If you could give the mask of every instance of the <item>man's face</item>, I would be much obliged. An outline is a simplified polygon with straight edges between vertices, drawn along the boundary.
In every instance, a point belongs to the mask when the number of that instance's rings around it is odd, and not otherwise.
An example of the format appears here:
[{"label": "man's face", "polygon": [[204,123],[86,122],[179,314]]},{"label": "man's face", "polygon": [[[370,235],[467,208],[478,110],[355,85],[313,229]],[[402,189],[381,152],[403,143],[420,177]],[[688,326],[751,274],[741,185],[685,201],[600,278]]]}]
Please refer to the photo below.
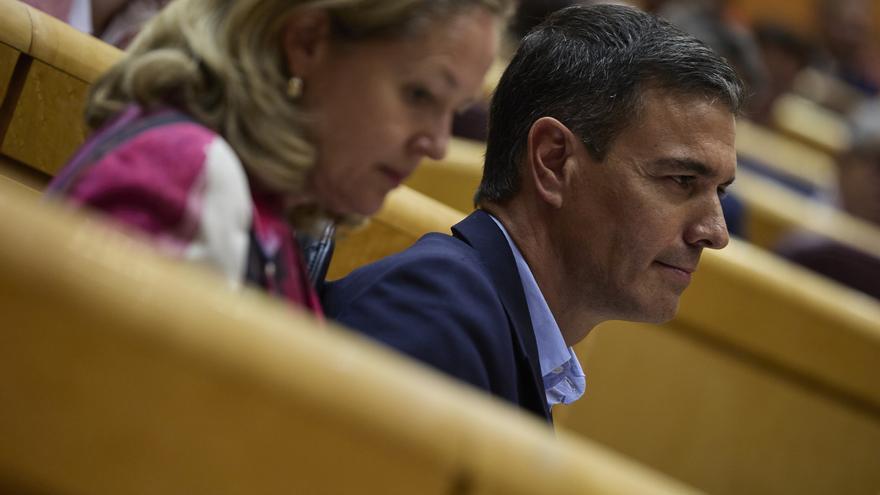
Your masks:
[{"label": "man's face", "polygon": [[572,186],[559,213],[556,232],[562,239],[560,256],[566,274],[568,295],[578,294],[579,303],[601,319],[661,322],[671,319],[677,310],[680,295],[688,285],[696,268],[703,248],[721,249],[728,244],[728,235],[720,204],[720,196],[735,177],[736,159],[734,146],[735,124],[733,115],[723,104],[698,97],[676,95],[656,90],[648,90],[643,95],[643,107],[613,142],[604,160],[597,163],[583,147],[576,151],[579,166],[574,168]]}]

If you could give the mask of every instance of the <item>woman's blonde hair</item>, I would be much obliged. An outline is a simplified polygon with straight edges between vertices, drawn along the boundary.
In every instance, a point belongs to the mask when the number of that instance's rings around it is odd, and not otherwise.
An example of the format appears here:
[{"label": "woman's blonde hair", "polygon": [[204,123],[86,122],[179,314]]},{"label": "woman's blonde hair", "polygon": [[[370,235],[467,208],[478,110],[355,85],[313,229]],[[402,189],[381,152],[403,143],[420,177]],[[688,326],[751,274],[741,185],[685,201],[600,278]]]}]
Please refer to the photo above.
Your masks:
[{"label": "woman's blonde hair", "polygon": [[330,16],[334,35],[343,40],[355,42],[362,39],[405,37],[423,32],[431,23],[472,8],[484,8],[503,19],[510,13],[512,0],[174,0],[146,26],[133,42],[123,60],[97,81],[92,90],[86,112],[87,123],[94,128],[100,127],[129,104],[136,103],[148,108],[157,105],[172,105],[223,136],[237,153],[251,179],[270,191],[290,197],[302,193],[316,153],[307,133],[308,115],[285,93],[290,76],[283,51],[281,37],[285,22],[301,8],[325,9]]}]

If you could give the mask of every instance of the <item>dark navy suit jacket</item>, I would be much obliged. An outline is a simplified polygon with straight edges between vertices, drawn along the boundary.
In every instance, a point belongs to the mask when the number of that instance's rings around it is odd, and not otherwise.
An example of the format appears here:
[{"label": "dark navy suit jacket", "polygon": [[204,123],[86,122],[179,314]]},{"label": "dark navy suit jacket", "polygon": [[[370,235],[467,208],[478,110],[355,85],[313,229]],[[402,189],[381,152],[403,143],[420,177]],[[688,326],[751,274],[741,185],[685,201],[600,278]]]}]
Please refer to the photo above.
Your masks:
[{"label": "dark navy suit jacket", "polygon": [[452,228],[453,236],[436,233],[426,235],[407,250],[356,270],[343,279],[329,283],[324,287],[323,302],[326,314],[347,326],[380,341],[436,368],[549,420],[551,416],[546,402],[535,337],[525,297],[512,252],[504,235],[486,212],[478,210]]}]

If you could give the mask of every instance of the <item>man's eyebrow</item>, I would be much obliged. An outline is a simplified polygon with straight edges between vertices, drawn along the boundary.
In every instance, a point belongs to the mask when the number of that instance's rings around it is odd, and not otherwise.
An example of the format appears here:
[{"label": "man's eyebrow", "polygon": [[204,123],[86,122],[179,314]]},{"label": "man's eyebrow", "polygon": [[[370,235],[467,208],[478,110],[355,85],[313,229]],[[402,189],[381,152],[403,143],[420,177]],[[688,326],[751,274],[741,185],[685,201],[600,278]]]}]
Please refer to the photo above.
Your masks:
[{"label": "man's eyebrow", "polygon": [[[689,159],[671,158],[665,158],[655,161],[655,167],[670,171],[674,171],[689,172],[701,176],[711,178],[717,175],[711,168],[701,161]],[[720,185],[725,187],[730,186],[735,180],[734,176]]]}]

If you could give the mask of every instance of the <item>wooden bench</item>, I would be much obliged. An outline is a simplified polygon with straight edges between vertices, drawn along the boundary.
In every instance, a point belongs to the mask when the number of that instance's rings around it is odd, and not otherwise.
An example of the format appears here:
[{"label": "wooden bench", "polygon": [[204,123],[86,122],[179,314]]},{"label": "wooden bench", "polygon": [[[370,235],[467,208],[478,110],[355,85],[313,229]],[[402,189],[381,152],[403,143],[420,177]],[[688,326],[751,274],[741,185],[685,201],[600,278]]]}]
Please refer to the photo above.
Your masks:
[{"label": "wooden bench", "polygon": [[[3,107],[0,234],[9,241],[0,246],[0,308],[4,323],[0,343],[0,493],[534,493],[692,493],[688,489],[591,444],[563,435],[557,440],[540,422],[343,330],[325,327],[255,292],[231,293],[215,275],[159,258],[134,240],[101,226],[98,220],[36,202],[37,193],[85,135],[80,116],[86,87],[119,53],[19,3],[0,0],[1,22],[17,29],[0,29],[0,70]],[[401,248],[426,229],[449,226],[463,215],[403,187],[365,231],[353,233],[340,244],[334,269],[346,271],[369,258]],[[71,46],[98,67],[87,71],[65,56]],[[382,237],[368,248],[377,231]]]},{"label": "wooden bench", "polygon": [[13,493],[151,494],[156,493],[341,493],[500,494],[565,493],[692,493],[689,489],[570,434],[554,435],[542,422],[333,325],[322,325],[259,292],[230,292],[223,278],[194,266],[174,263],[94,219],[44,203],[9,185],[0,184],[0,237],[17,241],[0,243],[0,312],[3,316],[0,353],[0,492]]},{"label": "wooden bench", "polygon": [[880,483],[876,460],[880,457],[880,326],[880,305],[877,301],[814,276],[745,243],[734,241],[724,252],[706,252],[693,284],[684,295],[677,319],[664,326],[611,322],[602,325],[577,349],[587,371],[588,392],[580,402],[555,412],[559,425],[574,430],[711,493],[727,494],[744,493],[877,493]]},{"label": "wooden bench", "polygon": [[0,97],[0,176],[31,189],[40,189],[82,142],[87,132],[82,115],[89,84],[101,73],[121,57],[120,51],[81,33],[62,22],[14,0],[0,0]]},{"label": "wooden bench", "polygon": [[[329,364],[324,355],[344,356],[342,371],[330,366],[331,384],[354,375],[378,386],[405,376],[434,376],[416,367],[388,371],[381,363],[399,359],[375,349],[377,359],[348,358],[359,353],[335,331],[321,333],[254,295],[235,300],[222,291],[196,289],[209,283],[180,284],[178,270],[128,263],[129,242],[120,254],[100,249],[108,242],[84,229],[50,234],[72,222],[70,213],[43,214],[44,207],[29,204],[15,209],[4,205],[5,236],[25,239],[3,247],[18,254],[0,256],[4,272],[1,302],[18,332],[2,334],[17,346],[0,345],[6,371],[0,389],[22,405],[0,410],[0,424],[15,425],[0,466],[0,483],[85,493],[156,491],[175,485],[183,492],[214,492],[218,486],[242,487],[235,473],[255,472],[247,488],[293,486],[308,491],[322,476],[328,490],[392,491],[386,477],[403,490],[430,494],[433,486],[465,493],[482,490],[482,478],[437,453],[421,455],[406,439],[429,444],[420,414],[433,418],[447,382],[437,379],[398,389],[408,400],[388,409],[406,412],[400,432],[372,421],[393,405],[384,384],[382,400],[352,408],[349,393],[362,397],[359,387],[337,389],[291,380],[324,376],[326,368],[286,368],[297,362]],[[880,457],[877,410],[878,305],[793,268],[747,246],[735,244],[720,254],[708,254],[675,322],[665,327],[611,323],[599,328],[579,349],[589,376],[587,397],[573,408],[557,410],[558,424],[597,440],[701,488],[718,493],[815,493],[834,485],[844,491],[876,491],[878,484],[871,462]],[[405,188],[393,194],[376,220],[340,242],[332,273],[337,276],[360,264],[401,249],[429,230],[445,230],[468,210],[474,187],[457,180],[447,182],[463,199],[450,210]],[[357,486],[287,448],[301,434],[309,447],[321,447],[316,437],[285,424],[272,436],[274,422],[249,423],[255,417],[273,420],[278,416],[306,419],[317,435],[354,423],[362,426],[343,450],[352,457],[359,445],[376,445],[375,461],[340,455],[334,467],[348,461],[365,466]],[[514,472],[512,480],[485,482],[503,492],[517,482],[525,492],[588,489],[563,475],[559,484],[530,484],[519,477],[529,463],[506,456],[525,454],[498,440],[534,430],[516,423],[486,444],[454,435],[454,441],[426,448],[477,451],[479,469]],[[507,423],[492,410],[473,406],[470,398],[457,402],[463,414],[480,414],[472,431]],[[601,468],[576,468],[635,494],[659,490],[615,484],[623,471],[604,463]],[[276,466],[279,458],[306,471],[300,486],[261,465]],[[120,437],[142,446],[146,461],[120,456]],[[425,474],[417,490],[395,477],[411,471]],[[47,396],[65,392],[71,407],[62,414]],[[256,413],[246,408],[249,400],[220,401],[215,395],[259,399]],[[271,444],[266,455],[235,457],[236,453]],[[205,312],[185,313],[189,297],[198,297]],[[555,449],[535,441],[527,448],[555,457]],[[237,335],[241,328],[268,329],[264,337]],[[231,414],[202,425],[224,403]],[[130,400],[130,424],[114,415]],[[92,457],[81,456],[83,442],[101,447]],[[113,477],[100,476],[95,465],[111,466]],[[27,253],[54,256],[48,261],[21,258]],[[312,344],[326,335],[332,352]],[[131,328],[114,341],[109,328]],[[65,373],[53,373],[52,362],[66,363]],[[443,416],[441,430],[461,419]],[[473,180],[464,161],[459,179]],[[44,245],[61,246],[59,261]],[[186,295],[162,292],[179,284]],[[208,485],[215,470],[224,484]],[[172,450],[176,441],[188,445],[180,453]],[[162,406],[163,391],[176,407]],[[135,307],[120,299],[149,301]],[[48,296],[57,312],[44,310]],[[397,462],[393,476],[383,467]],[[81,337],[63,331],[83,328]],[[206,455],[192,470],[187,463]],[[0,8],[21,5],[0,0]],[[175,413],[190,412],[174,424]],[[494,457],[505,466],[486,465]],[[237,432],[228,425],[250,425]],[[422,410],[418,401],[433,401]],[[326,455],[322,446],[313,457]]]}]

